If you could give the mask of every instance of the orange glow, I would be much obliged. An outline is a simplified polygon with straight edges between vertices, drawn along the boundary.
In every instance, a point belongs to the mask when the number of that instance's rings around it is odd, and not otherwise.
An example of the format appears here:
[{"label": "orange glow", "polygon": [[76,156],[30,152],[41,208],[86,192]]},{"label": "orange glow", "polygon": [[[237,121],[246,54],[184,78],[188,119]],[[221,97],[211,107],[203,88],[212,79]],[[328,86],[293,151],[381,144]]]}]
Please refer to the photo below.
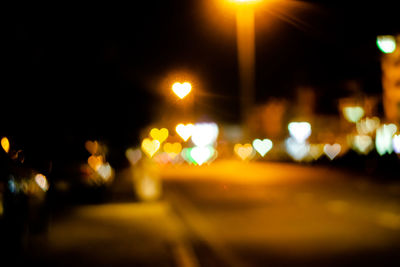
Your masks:
[{"label": "orange glow", "polygon": [[262,0],[230,0],[228,1],[232,3],[232,4],[241,5],[252,5],[262,2]]},{"label": "orange glow", "polygon": [[154,128],[150,131],[150,135],[154,140],[158,140],[161,143],[167,139],[169,134],[168,129],[164,128],[160,129]]},{"label": "orange glow", "polygon": [[7,137],[3,137],[1,140],[1,145],[5,152],[8,153],[10,148],[10,144],[9,141]]},{"label": "orange glow", "polygon": [[101,156],[95,156],[93,155],[88,158],[88,164],[90,167],[96,171],[98,170],[103,163],[103,157]]},{"label": "orange glow", "polygon": [[85,142],[85,147],[89,153],[93,155],[97,153],[99,148],[99,145],[97,141],[89,141],[89,140]]},{"label": "orange glow", "polygon": [[154,154],[159,150],[160,146],[160,141],[156,140],[152,140],[148,138],[145,138],[142,143],[142,149],[149,158],[153,157]]}]

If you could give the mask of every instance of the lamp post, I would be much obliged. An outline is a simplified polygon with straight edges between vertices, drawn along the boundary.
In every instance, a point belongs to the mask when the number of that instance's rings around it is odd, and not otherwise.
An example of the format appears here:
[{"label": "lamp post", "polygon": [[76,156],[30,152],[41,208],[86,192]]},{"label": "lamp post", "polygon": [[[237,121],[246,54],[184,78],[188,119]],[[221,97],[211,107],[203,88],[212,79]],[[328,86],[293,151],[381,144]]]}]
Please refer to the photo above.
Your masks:
[{"label": "lamp post", "polygon": [[255,89],[255,34],[254,11],[254,4],[260,0],[236,0],[237,9],[236,16],[237,43],[240,90],[240,99],[241,119],[244,129],[253,105]]}]

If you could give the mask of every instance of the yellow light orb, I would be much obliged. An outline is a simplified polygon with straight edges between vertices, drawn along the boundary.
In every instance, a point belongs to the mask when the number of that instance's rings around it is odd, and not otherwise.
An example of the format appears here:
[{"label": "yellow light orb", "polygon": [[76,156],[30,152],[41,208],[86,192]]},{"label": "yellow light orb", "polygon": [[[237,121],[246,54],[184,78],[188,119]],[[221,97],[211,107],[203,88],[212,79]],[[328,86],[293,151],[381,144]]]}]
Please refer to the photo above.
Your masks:
[{"label": "yellow light orb", "polygon": [[7,137],[3,137],[0,142],[1,142],[1,145],[5,152],[8,153],[10,148],[10,145],[9,141]]}]

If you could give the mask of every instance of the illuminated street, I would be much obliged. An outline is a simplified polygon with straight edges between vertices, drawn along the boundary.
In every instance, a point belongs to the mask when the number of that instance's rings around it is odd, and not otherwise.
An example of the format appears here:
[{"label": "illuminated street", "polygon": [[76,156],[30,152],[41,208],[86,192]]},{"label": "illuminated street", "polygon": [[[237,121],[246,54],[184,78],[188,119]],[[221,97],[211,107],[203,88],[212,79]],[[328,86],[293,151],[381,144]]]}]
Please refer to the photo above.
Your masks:
[{"label": "illuminated street", "polygon": [[[223,161],[206,167],[195,168],[183,167],[167,167],[161,171],[164,173],[163,196],[160,201],[147,203],[129,202],[119,202],[77,207],[52,223],[48,235],[48,243],[42,240],[44,246],[34,247],[36,257],[44,257],[46,263],[61,265],[74,265],[126,266],[136,264],[136,266],[327,266],[396,266],[399,262],[397,252],[400,247],[400,183],[377,184],[365,178],[342,173],[336,170],[280,163],[243,163]],[[130,170],[125,170],[119,178],[129,180]]]},{"label": "illuminated street", "polygon": [[136,1],[128,6],[98,4],[89,6],[55,3],[48,7],[35,2],[8,6],[0,60],[2,68],[0,115],[0,266],[175,266],[179,267],[350,266],[400,266],[400,53],[400,23],[398,11],[391,2],[295,0],[170,0],[166,1]]}]

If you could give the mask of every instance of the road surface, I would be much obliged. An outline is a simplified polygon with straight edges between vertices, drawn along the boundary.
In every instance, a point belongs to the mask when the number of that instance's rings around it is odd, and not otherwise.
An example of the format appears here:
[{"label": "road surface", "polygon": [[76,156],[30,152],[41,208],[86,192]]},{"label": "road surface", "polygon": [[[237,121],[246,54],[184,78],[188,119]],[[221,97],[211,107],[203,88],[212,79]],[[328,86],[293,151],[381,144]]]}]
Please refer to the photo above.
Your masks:
[{"label": "road surface", "polygon": [[[75,207],[52,221],[47,236],[32,237],[27,246],[29,261],[54,266],[86,265],[109,266],[302,266],[400,266],[400,188],[400,181],[380,183],[378,177],[372,179],[353,173],[346,173],[338,170],[282,163],[244,163],[229,161],[221,161],[205,167],[169,166],[160,169],[162,181],[162,198],[156,201],[140,202],[122,200],[95,205],[84,205]],[[114,192],[133,191],[131,170],[121,170],[115,180],[120,188]]]}]

